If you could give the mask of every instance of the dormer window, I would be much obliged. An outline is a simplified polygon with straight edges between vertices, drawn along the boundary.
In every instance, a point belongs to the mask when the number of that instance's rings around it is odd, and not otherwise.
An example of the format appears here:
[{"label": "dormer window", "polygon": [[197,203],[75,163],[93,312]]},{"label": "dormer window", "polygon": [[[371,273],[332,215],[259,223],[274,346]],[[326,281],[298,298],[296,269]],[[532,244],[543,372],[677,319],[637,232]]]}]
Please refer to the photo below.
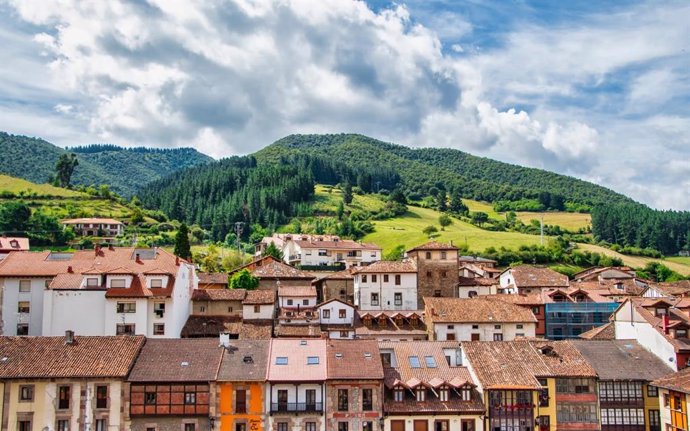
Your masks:
[{"label": "dormer window", "polygon": [[365,326],[370,327],[372,323],[372,319],[371,316],[365,316],[363,320],[365,325]]},{"label": "dormer window", "polygon": [[575,296],[575,301],[579,303],[584,302],[585,302],[586,298],[585,295],[580,295],[582,294]]},{"label": "dormer window", "polygon": [[442,386],[439,391],[439,400],[443,402],[447,402],[449,399],[449,390],[447,386]]},{"label": "dormer window", "polygon": [[402,402],[404,399],[404,388],[398,386],[394,388],[394,400],[398,402]]},{"label": "dormer window", "polygon": [[395,319],[395,322],[398,327],[401,327],[403,324],[403,320],[402,316],[397,315]]},{"label": "dormer window", "polygon": [[675,332],[675,338],[687,338],[687,329],[676,329]]},{"label": "dormer window", "polygon": [[86,279],[86,286],[89,287],[95,287],[99,286],[99,279],[96,277],[90,277]]},{"label": "dormer window", "polygon": [[461,396],[463,401],[467,401],[471,400],[471,387],[469,386],[463,386],[461,392]]},{"label": "dormer window", "polygon": [[419,402],[424,402],[426,398],[426,389],[423,387],[418,387],[415,392],[416,396],[416,400]]},{"label": "dormer window", "polygon": [[158,278],[156,279],[151,279],[150,282],[150,287],[153,288],[162,288],[163,286],[163,280]]},{"label": "dormer window", "polygon": [[556,302],[564,302],[565,300],[565,296],[560,294],[558,294],[553,296],[553,301]]},{"label": "dormer window", "polygon": [[126,280],[122,278],[117,278],[119,279],[111,279],[110,283],[110,287],[115,288],[125,288],[126,286]]},{"label": "dormer window", "polygon": [[384,327],[387,325],[387,320],[386,316],[381,316],[380,318],[379,316],[378,322],[379,326]]},{"label": "dormer window", "polygon": [[668,312],[667,308],[663,307],[656,307],[655,310],[655,314],[657,317],[660,316],[664,316],[668,314]]},{"label": "dormer window", "polygon": [[409,322],[410,320],[410,325],[413,326],[413,327],[418,325],[418,317],[416,315],[412,315],[414,316],[411,316]]}]

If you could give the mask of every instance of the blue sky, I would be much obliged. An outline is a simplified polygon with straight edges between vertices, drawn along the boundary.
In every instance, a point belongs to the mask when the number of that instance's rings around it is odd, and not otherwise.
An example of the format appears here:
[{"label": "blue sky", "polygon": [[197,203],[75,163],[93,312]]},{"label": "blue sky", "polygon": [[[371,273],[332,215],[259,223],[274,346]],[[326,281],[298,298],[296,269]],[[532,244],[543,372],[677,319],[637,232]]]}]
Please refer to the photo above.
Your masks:
[{"label": "blue sky", "polygon": [[211,0],[198,3],[168,0],[83,2],[75,0],[0,0],[0,61],[8,67],[0,68],[0,130],[41,137],[62,146],[104,142],[122,145],[192,146],[215,157],[250,153],[289,133],[357,132],[404,145],[450,147],[512,163],[542,168],[596,182],[657,208],[690,209],[690,4],[685,1],[462,1],[440,0],[381,1],[325,0]]}]

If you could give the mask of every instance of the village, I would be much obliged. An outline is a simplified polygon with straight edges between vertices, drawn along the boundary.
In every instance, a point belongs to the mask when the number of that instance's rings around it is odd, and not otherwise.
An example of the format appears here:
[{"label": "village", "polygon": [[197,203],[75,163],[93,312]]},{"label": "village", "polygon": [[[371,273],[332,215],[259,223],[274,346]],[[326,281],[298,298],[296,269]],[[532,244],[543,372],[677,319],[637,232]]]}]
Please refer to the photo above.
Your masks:
[{"label": "village", "polygon": [[[384,261],[379,246],[328,235],[275,233],[258,243],[253,261],[229,273],[204,273],[187,261],[161,248],[118,247],[106,244],[72,252],[30,251],[27,239],[0,237],[0,284],[2,288],[0,363],[3,429],[31,430],[252,431],[543,431],[552,430],[651,431],[686,429],[690,386],[690,282],[659,283],[640,278],[630,267],[593,267],[569,277],[545,267],[524,264],[500,269],[492,259],[462,255],[454,244],[429,241],[407,250],[400,261]],[[244,270],[259,281],[256,289],[229,289],[228,278]],[[80,229],[119,231],[115,220],[73,222]],[[268,247],[280,249],[283,261],[265,253]]]}]

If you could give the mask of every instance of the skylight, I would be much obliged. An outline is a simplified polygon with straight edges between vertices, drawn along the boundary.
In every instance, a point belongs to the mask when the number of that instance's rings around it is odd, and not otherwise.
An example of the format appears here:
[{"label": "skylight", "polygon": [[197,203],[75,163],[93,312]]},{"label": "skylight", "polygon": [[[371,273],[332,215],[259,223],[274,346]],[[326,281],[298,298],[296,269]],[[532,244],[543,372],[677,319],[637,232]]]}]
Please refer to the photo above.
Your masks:
[{"label": "skylight", "polygon": [[425,362],[427,367],[430,368],[436,368],[437,366],[436,362],[433,356],[425,356]]},{"label": "skylight", "polygon": [[63,253],[51,252],[46,258],[46,260],[53,261],[62,261],[71,260],[73,256],[73,253]]},{"label": "skylight", "polygon": [[308,357],[307,358],[307,365],[312,365],[319,364],[319,357],[317,356],[310,356]]},{"label": "skylight", "polygon": [[409,356],[408,359],[411,367],[414,368],[421,368],[419,357],[415,356]]},{"label": "skylight", "polygon": [[286,357],[276,357],[275,365],[288,365],[288,358]]}]

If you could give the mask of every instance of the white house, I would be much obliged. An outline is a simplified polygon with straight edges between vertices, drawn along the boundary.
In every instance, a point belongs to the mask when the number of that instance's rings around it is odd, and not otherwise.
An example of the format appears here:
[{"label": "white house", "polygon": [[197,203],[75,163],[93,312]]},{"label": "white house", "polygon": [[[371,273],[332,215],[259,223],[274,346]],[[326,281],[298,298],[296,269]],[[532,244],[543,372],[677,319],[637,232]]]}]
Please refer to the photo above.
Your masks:
[{"label": "white house", "polygon": [[347,268],[354,266],[365,266],[381,259],[381,248],[374,244],[367,244],[340,238],[336,236],[309,236],[301,237],[297,235],[290,240],[286,240],[283,251],[285,261],[290,264],[310,267],[343,265]]},{"label": "white house", "polygon": [[569,280],[567,276],[559,273],[549,268],[526,265],[520,265],[504,270],[499,277],[500,291],[496,293],[522,293],[527,294],[539,291],[548,288],[569,288]]},{"label": "white house", "polygon": [[417,268],[414,260],[406,259],[402,261],[380,261],[359,269],[354,274],[354,295],[355,305],[362,310],[417,310]]},{"label": "white house", "polygon": [[429,297],[425,299],[425,316],[430,339],[456,341],[510,341],[517,338],[530,337],[535,337],[537,319],[528,308],[498,300],[479,297],[470,299]]},{"label": "white house", "polygon": [[352,305],[337,299],[332,299],[319,305],[317,309],[320,319],[322,331],[327,333],[329,339],[350,338],[354,338],[355,334],[354,322],[355,318],[355,309]]},{"label": "white house", "polygon": [[81,218],[77,219],[69,219],[61,221],[63,226],[73,228],[77,235],[86,236],[113,237],[124,233],[125,225],[118,220],[105,218]]},{"label": "white house", "polygon": [[244,321],[253,320],[271,320],[274,318],[276,306],[276,296],[275,291],[269,290],[249,290],[247,293],[242,303],[243,310],[242,315]]},{"label": "white house", "polygon": [[278,295],[279,307],[282,309],[292,309],[296,310],[309,309],[316,307],[317,303],[317,294],[315,286],[307,285],[309,286],[280,286],[278,289]]}]

